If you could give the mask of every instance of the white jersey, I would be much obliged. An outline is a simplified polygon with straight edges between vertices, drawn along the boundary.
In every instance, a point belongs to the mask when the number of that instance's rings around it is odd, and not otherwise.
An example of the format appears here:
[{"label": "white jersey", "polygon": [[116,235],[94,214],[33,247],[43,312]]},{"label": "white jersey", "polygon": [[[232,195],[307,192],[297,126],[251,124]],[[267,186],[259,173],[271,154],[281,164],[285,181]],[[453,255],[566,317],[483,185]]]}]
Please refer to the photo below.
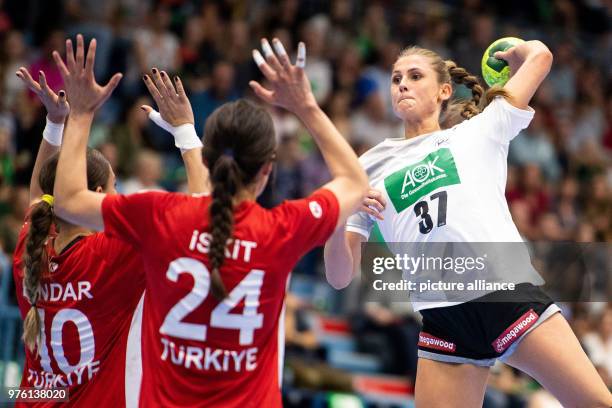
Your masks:
[{"label": "white jersey", "polygon": [[[383,213],[384,221],[374,220],[362,211],[353,215],[348,220],[346,230],[358,233],[368,238],[376,222],[385,242],[423,243],[438,242],[523,242],[513,221],[504,195],[507,175],[507,159],[509,143],[520,131],[528,126],[534,115],[533,109],[525,110],[518,109],[501,97],[496,97],[480,114],[449,129],[406,139],[387,139],[362,155],[360,161],[368,174],[370,186],[382,192],[387,201],[387,205]],[[414,304],[416,310],[452,305],[446,301]]]}]

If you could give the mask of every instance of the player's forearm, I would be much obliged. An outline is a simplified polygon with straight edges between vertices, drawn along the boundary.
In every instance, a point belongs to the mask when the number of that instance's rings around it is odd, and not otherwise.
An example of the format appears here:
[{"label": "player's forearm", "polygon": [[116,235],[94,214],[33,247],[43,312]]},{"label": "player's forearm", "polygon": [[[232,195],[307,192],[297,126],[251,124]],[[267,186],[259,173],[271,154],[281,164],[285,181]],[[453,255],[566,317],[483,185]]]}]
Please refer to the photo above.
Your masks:
[{"label": "player's forearm", "polygon": [[39,198],[43,193],[43,192],[39,183],[39,177],[42,166],[48,159],[59,151],[61,145],[62,139],[65,116],[57,116],[47,115],[46,124],[35,162],[30,183],[30,202],[31,202]]},{"label": "player's forearm", "polygon": [[54,193],[56,200],[56,208],[58,215],[70,218],[66,212],[72,207],[72,203],[76,198],[79,192],[87,191],[87,179],[86,156],[88,137],[83,135],[89,135],[90,129],[93,119],[93,113],[80,113],[78,114],[70,114],[67,121],[64,137],[58,163],[54,189]]},{"label": "player's forearm", "polygon": [[39,177],[42,166],[46,161],[48,159],[60,150],[60,147],[52,145],[43,139],[40,144],[39,148],[35,162],[30,183],[30,202],[39,198],[43,193],[39,183]]},{"label": "player's forearm", "polygon": [[209,174],[208,169],[204,166],[202,158],[202,148],[195,148],[184,151],[182,154],[183,161],[185,166],[189,193],[206,193],[210,191],[209,178]]},{"label": "player's forearm", "polygon": [[367,188],[367,176],[360,164],[355,153],[343,136],[339,133],[335,126],[319,106],[314,105],[297,112],[298,116],[308,129],[318,146],[333,178],[345,177],[353,182],[356,189],[365,191]]},{"label": "player's forearm", "polygon": [[545,44],[539,41],[529,41],[524,45],[528,48],[523,60],[515,73],[504,87],[510,92],[515,106],[522,109],[527,108],[529,102],[537,90],[539,86],[548,74],[551,68],[553,60],[553,55]]},{"label": "player's forearm", "polygon": [[329,284],[336,289],[342,289],[349,285],[355,274],[355,259],[352,252],[343,227],[337,229],[326,243],[324,249],[324,257],[326,278]]}]

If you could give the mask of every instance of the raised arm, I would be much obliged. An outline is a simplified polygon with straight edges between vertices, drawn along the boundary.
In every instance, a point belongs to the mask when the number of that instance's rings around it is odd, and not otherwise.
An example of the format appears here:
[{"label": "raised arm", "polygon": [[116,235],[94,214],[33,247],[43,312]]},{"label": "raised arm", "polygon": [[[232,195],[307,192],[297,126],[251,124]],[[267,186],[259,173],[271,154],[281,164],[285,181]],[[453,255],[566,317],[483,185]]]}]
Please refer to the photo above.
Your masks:
[{"label": "raised arm", "polygon": [[553,55],[546,45],[539,41],[527,41],[511,48],[506,51],[501,51],[494,53],[496,58],[505,60],[508,62],[512,76],[503,88],[510,93],[512,98],[509,102],[516,107],[522,109],[526,109],[531,99],[542,82],[550,71],[553,59]]},{"label": "raised arm", "polygon": [[43,71],[39,71],[39,82],[34,81],[27,69],[21,66],[16,74],[38,97],[46,109],[47,113],[46,120],[46,124],[41,142],[35,162],[30,183],[30,205],[39,200],[43,193],[39,183],[39,176],[42,165],[47,159],[59,151],[62,141],[63,130],[65,121],[70,109],[66,100],[66,96],[63,90],[56,94],[47,84],[45,75]]},{"label": "raised arm", "polygon": [[317,103],[312,93],[310,83],[304,71],[306,55],[304,43],[300,43],[298,48],[297,63],[292,65],[286,52],[278,39],[273,40],[276,55],[267,40],[263,39],[262,44],[265,60],[257,49],[253,51],[253,56],[258,66],[268,81],[271,89],[267,89],[255,81],[249,83],[257,95],[268,103],[282,107],[296,114],[308,129],[321,152],[332,177],[332,181],[323,186],[335,193],[340,205],[340,214],[336,227],[343,226],[348,216],[356,210],[364,197],[367,187],[367,176],[359,163],[356,155],[352,149]]},{"label": "raised arm", "polygon": [[103,230],[101,207],[105,194],[87,190],[86,159],[87,142],[95,111],[106,101],[121,79],[122,74],[115,74],[105,86],[101,86],[96,82],[93,71],[95,59],[96,39],[91,40],[86,58],[83,36],[79,34],[77,38],[76,57],[74,53],[71,40],[66,41],[67,65],[63,62],[57,50],[52,53],[64,81],[67,97],[71,105],[71,111],[67,121],[63,144],[60,153],[54,190],[55,200],[55,210],[58,216],[72,223],[96,230]]},{"label": "raised arm", "polygon": [[186,170],[189,193],[207,193],[211,191],[209,181],[208,169],[204,166],[202,158],[202,142],[198,137],[194,125],[194,118],[192,108],[179,76],[174,77],[175,87],[166,72],[153,68],[150,75],[144,75],[143,79],[151,95],[159,108],[159,113],[146,104],[141,107],[148,114],[150,119],[159,126],[173,135],[176,147],[180,149]]}]

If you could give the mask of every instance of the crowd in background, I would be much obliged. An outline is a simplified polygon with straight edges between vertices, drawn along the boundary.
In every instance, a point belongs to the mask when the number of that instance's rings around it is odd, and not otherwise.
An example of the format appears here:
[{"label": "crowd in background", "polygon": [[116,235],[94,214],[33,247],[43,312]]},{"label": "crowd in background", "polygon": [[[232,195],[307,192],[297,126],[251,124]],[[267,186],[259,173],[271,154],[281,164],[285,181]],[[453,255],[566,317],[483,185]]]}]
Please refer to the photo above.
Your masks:
[{"label": "crowd in background", "polygon": [[[125,74],[120,86],[98,115],[89,143],[103,152],[117,172],[119,192],[129,193],[145,189],[185,191],[185,173],[171,136],[150,123],[139,106],[152,103],[142,81],[142,75],[153,67],[181,76],[194,110],[197,130],[202,135],[206,118],[221,104],[242,97],[252,97],[247,81],[262,78],[250,55],[261,37],[277,37],[292,51],[300,40],[307,44],[307,71],[317,100],[359,154],[387,138],[403,136],[402,124],[393,115],[389,92],[391,67],[403,47],[414,44],[429,48],[479,76],[482,53],[492,41],[505,35],[544,41],[554,53],[553,68],[530,105],[537,111],[532,123],[510,145],[506,195],[514,221],[525,239],[532,241],[612,242],[612,2],[592,0],[557,0],[494,2],[475,0],[406,1],[294,0],[275,1],[135,0],[0,0],[0,245],[0,253],[10,258],[27,209],[29,180],[44,125],[45,109],[14,74],[21,65],[27,67],[35,78],[42,69],[55,92],[63,87],[61,77],[51,58],[51,50],[63,50],[64,38],[80,33],[97,39],[96,76],[103,81],[117,71]],[[279,144],[274,178],[260,201],[266,207],[307,195],[330,178],[320,155],[300,122],[290,113],[270,107]],[[363,333],[382,333],[379,343],[361,344],[359,348],[374,350],[391,341],[384,372],[414,377],[414,340],[419,324],[410,311],[397,311],[388,305],[370,304],[349,310],[356,315],[351,328],[359,339]],[[601,302],[566,306],[567,316],[607,383],[612,387],[612,309]],[[492,406],[522,406],[526,379],[506,367],[496,370],[489,395]],[[321,252],[312,252],[299,264],[296,273],[322,280]],[[296,348],[306,349],[317,342],[303,333]],[[459,86],[454,92],[460,97],[470,97],[466,89]],[[318,313],[315,307],[304,307],[306,314]],[[603,283],[612,289],[612,278]],[[336,296],[351,296],[350,290]]]}]

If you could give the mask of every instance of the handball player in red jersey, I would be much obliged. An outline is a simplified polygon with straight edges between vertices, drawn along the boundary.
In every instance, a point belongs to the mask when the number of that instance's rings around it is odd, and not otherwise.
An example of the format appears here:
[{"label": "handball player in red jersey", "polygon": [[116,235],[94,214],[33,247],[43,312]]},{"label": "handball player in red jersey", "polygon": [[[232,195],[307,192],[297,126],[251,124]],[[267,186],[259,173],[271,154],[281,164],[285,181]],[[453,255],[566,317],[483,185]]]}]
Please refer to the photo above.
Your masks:
[{"label": "handball player in red jersey", "polygon": [[[268,81],[270,90],[252,81],[251,86],[264,101],[283,107],[296,114],[308,128],[321,150],[333,180],[305,199],[286,202],[270,210],[260,207],[255,201],[266,185],[275,159],[276,140],[270,114],[245,99],[223,105],[208,118],[205,129],[204,161],[210,172],[211,193],[197,196],[158,192],[150,192],[125,196],[89,191],[86,186],[85,157],[87,139],[94,113],[106,97],[93,78],[95,43],[90,45],[86,56],[83,42],[79,40],[75,58],[69,46],[66,64],[54,53],[72,106],[59,161],[55,192],[57,214],[75,223],[97,230],[136,246],[144,261],[146,284],[143,317],[143,372],[140,407],[279,407],[283,345],[282,307],[290,271],[302,255],[317,245],[321,245],[360,203],[367,188],[366,177],[353,151],[315,101],[304,70],[305,46],[300,43],[297,62],[294,66],[279,41],[274,40],[275,54],[267,40],[262,40],[265,58],[256,50],[253,57]],[[179,78],[170,79],[167,73],[154,70],[143,78],[157,102],[183,97],[184,91]],[[187,139],[186,133],[176,138]]]},{"label": "handball player in red jersey", "polygon": [[[16,73],[41,100],[47,110],[47,123],[33,172],[30,188],[31,207],[20,234],[14,257],[14,276],[19,307],[24,321],[24,340],[26,344],[26,360],[21,387],[49,388],[68,387],[69,403],[38,402],[34,406],[93,406],[114,407],[137,406],[141,372],[140,339],[141,310],[140,303],[145,287],[142,259],[134,247],[116,238],[72,224],[54,216],[52,194],[64,124],[70,109],[63,90],[56,94],[46,85],[44,73],[40,72],[39,83],[35,82],[24,67]],[[114,195],[115,177],[108,161],[97,150],[87,150],[87,189]],[[192,149],[184,153],[190,188],[196,189],[203,179],[201,149]],[[117,77],[101,90],[107,97],[119,81]],[[163,115],[165,106],[160,106]]]}]

